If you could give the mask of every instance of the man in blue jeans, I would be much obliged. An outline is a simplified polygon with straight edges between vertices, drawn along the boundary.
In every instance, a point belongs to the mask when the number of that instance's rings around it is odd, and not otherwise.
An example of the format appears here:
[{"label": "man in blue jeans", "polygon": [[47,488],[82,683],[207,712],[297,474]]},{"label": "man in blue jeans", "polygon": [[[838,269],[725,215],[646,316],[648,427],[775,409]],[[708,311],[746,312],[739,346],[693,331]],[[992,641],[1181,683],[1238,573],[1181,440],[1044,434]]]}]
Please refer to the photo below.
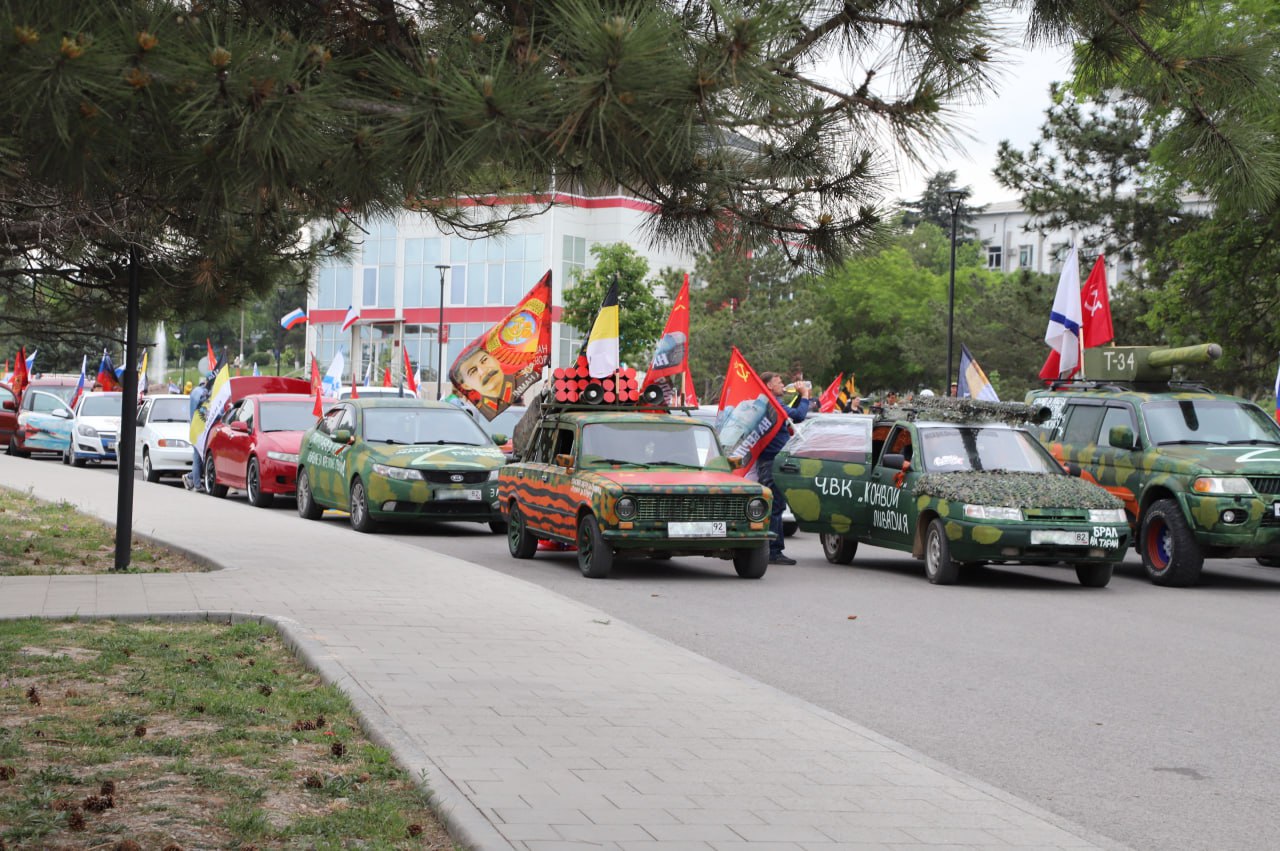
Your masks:
[{"label": "man in blue jeans", "polygon": [[[772,491],[773,497],[770,524],[771,538],[769,564],[793,565],[797,562],[784,554],[784,537],[782,515],[786,507],[786,501],[780,489],[775,486],[772,471],[772,463],[777,454],[783,449],[790,437],[791,431],[788,423],[784,423],[758,458],[756,466],[757,480]],[[809,412],[811,388],[807,383],[797,383],[799,396],[794,407],[787,407],[781,399],[785,384],[779,373],[765,372],[760,377],[793,422],[802,422]]]},{"label": "man in blue jeans", "polygon": [[[182,478],[186,489],[204,492],[203,477],[203,462],[198,448],[192,443],[193,463],[191,472]],[[209,378],[201,377],[196,387],[192,389],[190,396],[190,414],[193,419],[198,409],[208,399],[208,388]]]}]

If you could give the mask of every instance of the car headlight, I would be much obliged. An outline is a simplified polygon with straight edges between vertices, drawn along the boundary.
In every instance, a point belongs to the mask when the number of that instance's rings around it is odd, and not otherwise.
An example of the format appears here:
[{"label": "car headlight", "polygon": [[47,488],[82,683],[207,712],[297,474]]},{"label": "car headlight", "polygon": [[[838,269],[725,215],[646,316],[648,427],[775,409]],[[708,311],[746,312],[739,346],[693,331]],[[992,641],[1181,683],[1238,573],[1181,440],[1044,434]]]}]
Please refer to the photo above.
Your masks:
[{"label": "car headlight", "polygon": [[1112,509],[1090,509],[1088,512],[1088,518],[1090,523],[1121,523],[1127,520],[1124,509],[1120,508]]},{"label": "car headlight", "polygon": [[266,454],[269,459],[285,463],[297,465],[299,459],[299,455],[295,453],[290,453],[274,451],[268,451]]},{"label": "car headlight", "polygon": [[494,481],[498,480],[499,476],[500,468],[496,468],[491,470],[488,477],[489,481]]},{"label": "car headlight", "polygon": [[372,464],[372,473],[389,478],[407,481],[421,481],[421,475],[418,470],[390,466],[381,464]]},{"label": "car headlight", "polygon": [[767,501],[761,498],[757,497],[749,500],[746,506],[746,514],[749,520],[754,521],[759,521],[764,519],[769,513],[769,505]]},{"label": "car headlight", "polygon": [[188,442],[180,439],[161,439],[157,441],[157,446],[162,448],[185,449],[190,449],[192,445]]},{"label": "car headlight", "polygon": [[76,429],[78,434],[87,437],[97,437],[98,431],[93,427],[86,424],[79,424]]},{"label": "car headlight", "polygon": [[617,500],[615,507],[617,515],[620,520],[629,520],[635,517],[638,509],[636,500],[630,496],[623,496]]},{"label": "car headlight", "polygon": [[1224,477],[1211,476],[1196,478],[1192,484],[1192,490],[1197,493],[1212,494],[1226,494],[1245,495],[1252,494],[1253,490],[1246,478],[1242,477]]},{"label": "car headlight", "polygon": [[1023,519],[1022,510],[1014,507],[977,505],[965,504],[963,511],[964,516],[971,519],[1019,521]]}]

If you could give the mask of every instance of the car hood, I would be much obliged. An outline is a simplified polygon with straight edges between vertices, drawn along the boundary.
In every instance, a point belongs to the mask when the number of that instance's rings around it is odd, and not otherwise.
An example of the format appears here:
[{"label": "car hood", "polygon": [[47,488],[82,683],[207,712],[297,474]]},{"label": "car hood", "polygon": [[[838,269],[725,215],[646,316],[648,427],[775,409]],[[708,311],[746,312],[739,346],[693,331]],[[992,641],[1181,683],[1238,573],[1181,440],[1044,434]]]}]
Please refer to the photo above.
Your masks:
[{"label": "car hood", "polygon": [[1235,475],[1280,475],[1280,446],[1271,444],[1217,446],[1201,444],[1185,445],[1166,445],[1158,447],[1155,451],[1160,457],[1160,463],[1152,465],[1152,469],[1158,471],[1162,469],[1185,471],[1201,470],[1207,473]]},{"label": "car hood", "polygon": [[306,430],[297,431],[283,431],[261,432],[258,441],[258,448],[264,451],[276,451],[291,454],[299,453],[301,442]]},{"label": "car hood", "polygon": [[172,439],[189,440],[189,422],[152,422],[146,427],[152,435],[162,439]]},{"label": "car hood", "polygon": [[759,493],[762,488],[759,484],[729,473],[714,471],[690,471],[667,469],[663,470],[617,470],[583,471],[583,475],[628,489],[637,488],[651,488],[656,490],[689,487],[724,489],[744,493]]},{"label": "car hood", "polygon": [[1121,500],[1097,485],[1072,476],[1000,471],[987,471],[922,474],[914,483],[913,496],[931,497],[959,503],[1022,508],[1065,508],[1100,509],[1123,508]]},{"label": "car hood", "polygon": [[112,431],[119,431],[121,419],[117,416],[83,416],[78,419],[77,423],[90,426],[97,430]]},{"label": "car hood", "polygon": [[482,446],[449,444],[441,445],[423,445],[409,446],[366,443],[366,447],[373,462],[395,467],[419,469],[496,469],[505,463],[506,457],[498,447],[492,445]]}]

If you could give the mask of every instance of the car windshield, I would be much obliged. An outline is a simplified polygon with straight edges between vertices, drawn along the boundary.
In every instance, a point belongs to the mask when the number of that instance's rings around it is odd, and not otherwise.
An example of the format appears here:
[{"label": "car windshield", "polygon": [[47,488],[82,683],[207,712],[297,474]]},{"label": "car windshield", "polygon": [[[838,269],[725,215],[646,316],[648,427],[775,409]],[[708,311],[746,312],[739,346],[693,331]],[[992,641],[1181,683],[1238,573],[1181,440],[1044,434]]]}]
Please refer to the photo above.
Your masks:
[{"label": "car windshield", "polygon": [[99,396],[87,396],[80,405],[79,416],[119,416],[121,412],[121,398],[120,394]]},{"label": "car windshield", "polygon": [[621,422],[588,424],[583,428],[580,458],[583,466],[607,467],[622,464],[642,466],[674,466],[725,471],[729,469],[728,462],[722,453],[713,429],[696,421],[674,419],[669,422]]},{"label": "car windshield", "polygon": [[528,408],[521,406],[512,406],[500,413],[491,421],[486,420],[481,416],[478,421],[481,427],[491,436],[499,434],[509,437],[513,435],[515,427]]},{"label": "car windshield", "polygon": [[465,411],[453,408],[388,407],[370,407],[363,410],[364,436],[365,441],[398,444],[433,444],[492,445],[492,441]]},{"label": "car windshield", "polygon": [[77,389],[76,385],[36,385],[31,388],[33,391],[37,389],[41,392],[51,394],[68,403],[71,401],[75,394]]},{"label": "car windshield", "polygon": [[1155,400],[1144,403],[1141,408],[1150,441],[1155,445],[1184,443],[1227,444],[1280,443],[1280,427],[1257,406],[1226,399]]},{"label": "car windshield", "polygon": [[158,398],[153,401],[150,418],[150,422],[170,422],[185,423],[190,421],[190,407],[188,398],[178,397],[171,398]]},{"label": "car windshield", "polygon": [[318,418],[314,412],[314,400],[302,401],[262,401],[259,406],[258,422],[260,430],[264,432],[293,431],[304,431],[315,425]]},{"label": "car windshield", "polygon": [[854,463],[862,463],[867,460],[872,446],[872,417],[866,415],[834,414],[807,418],[801,423],[796,435],[787,443],[787,450],[793,457],[816,458]]},{"label": "car windshield", "polygon": [[917,451],[915,465],[923,467],[924,472],[942,472],[992,470],[1054,474],[1065,474],[1063,470],[1029,434],[1015,429],[975,426],[933,427],[920,429],[922,447]]}]

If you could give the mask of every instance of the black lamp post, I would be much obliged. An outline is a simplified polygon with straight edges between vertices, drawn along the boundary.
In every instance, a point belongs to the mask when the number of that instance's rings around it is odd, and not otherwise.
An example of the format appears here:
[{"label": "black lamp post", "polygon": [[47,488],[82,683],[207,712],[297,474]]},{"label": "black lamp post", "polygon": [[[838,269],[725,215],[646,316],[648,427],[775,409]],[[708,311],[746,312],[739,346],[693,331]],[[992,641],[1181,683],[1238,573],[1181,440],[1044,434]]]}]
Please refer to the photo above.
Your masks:
[{"label": "black lamp post", "polygon": [[438,264],[435,268],[440,272],[440,293],[437,334],[438,342],[437,387],[437,401],[441,400],[443,396],[443,361],[444,339],[444,309],[445,275],[450,266],[446,264]]},{"label": "black lamp post", "polygon": [[947,349],[947,367],[944,394],[950,397],[954,374],[953,368],[954,315],[957,235],[958,213],[968,193],[968,189],[952,188],[944,192],[951,214],[951,233],[950,274],[948,294]]}]

